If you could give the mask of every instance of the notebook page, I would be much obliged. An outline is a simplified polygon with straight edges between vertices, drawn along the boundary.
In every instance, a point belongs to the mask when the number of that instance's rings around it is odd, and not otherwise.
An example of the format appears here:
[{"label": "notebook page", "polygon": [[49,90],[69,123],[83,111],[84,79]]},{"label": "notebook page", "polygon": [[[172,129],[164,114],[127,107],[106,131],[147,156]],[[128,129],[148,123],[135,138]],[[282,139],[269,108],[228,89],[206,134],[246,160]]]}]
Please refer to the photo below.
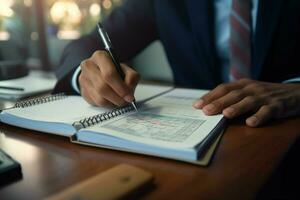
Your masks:
[{"label": "notebook page", "polygon": [[[5,111],[3,111],[19,117],[24,118],[40,121],[59,122],[72,124],[73,122],[105,112],[111,110],[101,107],[97,107],[89,105],[81,96],[68,96],[67,98],[59,100],[46,103],[23,108],[10,109]],[[143,84],[139,84],[136,89],[135,93],[137,101],[141,101],[165,91],[171,89],[171,87],[155,86],[147,85]]]},{"label": "notebook page", "polygon": [[0,87],[0,96],[1,98],[10,99],[17,99],[35,94],[40,93],[47,91],[51,91],[54,88],[56,81],[55,75],[51,73],[46,73],[38,71],[30,71],[30,72],[27,76],[15,79],[0,81],[0,86],[13,87],[21,88],[25,89],[23,91],[13,90],[1,89]]},{"label": "notebook page", "polygon": [[146,100],[159,94],[163,93],[172,89],[174,87],[168,86],[160,86],[145,84],[138,84],[135,90],[135,94],[134,95],[137,102],[145,101]]},{"label": "notebook page", "polygon": [[78,96],[69,96],[66,98],[46,103],[32,106],[24,108],[17,108],[3,111],[5,112],[18,117],[37,121],[52,122],[57,122],[71,124],[76,121],[81,119],[87,117],[108,111],[108,109],[96,107],[89,105],[82,97]]},{"label": "notebook page", "polygon": [[[86,129],[83,131],[90,131],[96,133],[103,133],[112,137],[120,138],[123,140],[131,141],[159,146],[167,146],[171,148],[192,148],[203,140],[213,129],[220,121],[223,117],[222,115],[206,116],[201,110],[193,108],[192,105],[194,101],[207,92],[202,90],[179,89],[175,89],[163,95],[153,99],[145,103],[144,107],[139,109],[139,111],[125,116],[120,116],[116,118],[98,125]],[[97,143],[97,141],[93,141],[92,142]]]}]

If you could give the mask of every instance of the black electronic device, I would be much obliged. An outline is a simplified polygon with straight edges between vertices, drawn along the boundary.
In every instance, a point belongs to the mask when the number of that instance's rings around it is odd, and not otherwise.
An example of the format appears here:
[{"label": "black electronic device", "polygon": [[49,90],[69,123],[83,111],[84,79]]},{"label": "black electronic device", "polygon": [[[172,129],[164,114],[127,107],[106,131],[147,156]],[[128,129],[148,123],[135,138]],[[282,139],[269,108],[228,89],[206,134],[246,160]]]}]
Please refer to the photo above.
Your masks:
[{"label": "black electronic device", "polygon": [[17,61],[13,60],[11,61],[0,61],[0,81],[5,80],[14,79],[26,76],[28,75],[29,71],[24,62],[22,61]]},{"label": "black electronic device", "polygon": [[21,165],[2,150],[0,148],[0,186],[10,183],[19,179],[22,177]]}]

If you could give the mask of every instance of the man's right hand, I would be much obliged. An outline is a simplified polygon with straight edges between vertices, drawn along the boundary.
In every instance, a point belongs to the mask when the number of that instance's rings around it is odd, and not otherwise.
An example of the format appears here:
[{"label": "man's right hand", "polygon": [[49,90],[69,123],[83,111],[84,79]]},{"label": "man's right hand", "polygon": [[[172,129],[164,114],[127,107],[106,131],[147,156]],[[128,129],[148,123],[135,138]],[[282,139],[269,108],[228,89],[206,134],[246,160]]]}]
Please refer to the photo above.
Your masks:
[{"label": "man's right hand", "polygon": [[109,107],[116,106],[122,106],[131,102],[134,100],[134,90],[138,83],[139,79],[139,74],[131,68],[125,64],[121,64],[122,69],[125,75],[125,80],[122,80],[115,67],[109,55],[106,51],[96,51],[91,57],[81,62],[81,73],[79,77],[79,85],[81,94],[86,101],[92,105],[99,106]]}]

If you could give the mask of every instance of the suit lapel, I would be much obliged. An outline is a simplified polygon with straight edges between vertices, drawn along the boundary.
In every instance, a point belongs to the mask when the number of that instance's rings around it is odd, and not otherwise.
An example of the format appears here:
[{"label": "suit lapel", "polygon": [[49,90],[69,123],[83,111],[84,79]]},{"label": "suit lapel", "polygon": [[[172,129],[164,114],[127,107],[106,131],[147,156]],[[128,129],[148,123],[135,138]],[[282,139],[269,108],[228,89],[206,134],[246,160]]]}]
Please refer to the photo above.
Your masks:
[{"label": "suit lapel", "polygon": [[253,52],[253,56],[252,60],[253,60],[252,70],[252,74],[253,78],[257,79],[259,77],[261,70],[263,64],[265,60],[273,38],[274,32],[277,26],[278,21],[280,14],[280,10],[282,3],[285,0],[274,0],[270,1],[264,0],[260,0],[259,2],[259,6],[257,16],[256,30],[254,40]]},{"label": "suit lapel", "polygon": [[[197,49],[199,53],[199,59],[205,60],[207,70],[215,77],[212,77],[216,84],[220,82],[220,69],[216,69],[216,61],[217,63],[214,41],[214,16],[213,1],[209,0],[186,0],[186,3],[189,15],[192,30],[194,39],[196,42]],[[202,68],[205,66],[201,66]]]}]

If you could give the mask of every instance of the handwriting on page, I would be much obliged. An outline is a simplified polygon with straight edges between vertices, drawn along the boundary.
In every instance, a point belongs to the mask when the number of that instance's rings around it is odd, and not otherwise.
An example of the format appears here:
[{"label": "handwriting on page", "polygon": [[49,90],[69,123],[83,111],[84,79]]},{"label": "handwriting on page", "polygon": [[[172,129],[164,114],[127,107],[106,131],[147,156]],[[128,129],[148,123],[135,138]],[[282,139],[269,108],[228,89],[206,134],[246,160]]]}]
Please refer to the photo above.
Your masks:
[{"label": "handwriting on page", "polygon": [[164,141],[178,142],[182,142],[185,140],[197,130],[205,121],[205,120],[190,118],[183,118],[176,116],[169,116],[156,114],[145,112],[139,112],[106,124],[103,127],[124,133],[140,137],[147,138]]}]

